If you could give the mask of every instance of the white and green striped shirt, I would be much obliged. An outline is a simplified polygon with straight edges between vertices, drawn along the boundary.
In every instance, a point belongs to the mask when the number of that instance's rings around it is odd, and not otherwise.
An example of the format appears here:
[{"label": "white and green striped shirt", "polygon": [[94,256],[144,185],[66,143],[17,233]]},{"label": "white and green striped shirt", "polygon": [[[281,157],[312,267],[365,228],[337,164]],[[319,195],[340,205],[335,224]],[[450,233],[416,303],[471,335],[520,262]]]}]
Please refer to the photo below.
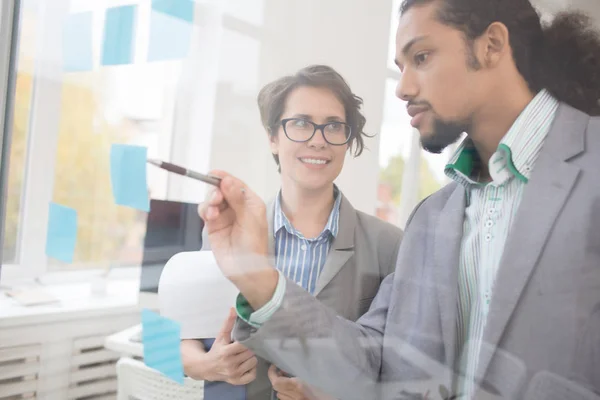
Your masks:
[{"label": "white and green striped shirt", "polygon": [[551,125],[559,104],[547,91],[542,90],[524,110],[507,133],[490,159],[488,167],[492,181],[484,183],[477,182],[477,175],[479,158],[469,138],[463,142],[445,169],[447,176],[465,187],[467,199],[460,256],[458,289],[457,350],[459,357],[459,370],[464,377],[464,382],[456,382],[455,389],[467,399],[473,398],[474,388],[473,380],[477,367],[489,305],[493,294],[494,282],[507,237],[521,200],[522,194]]}]

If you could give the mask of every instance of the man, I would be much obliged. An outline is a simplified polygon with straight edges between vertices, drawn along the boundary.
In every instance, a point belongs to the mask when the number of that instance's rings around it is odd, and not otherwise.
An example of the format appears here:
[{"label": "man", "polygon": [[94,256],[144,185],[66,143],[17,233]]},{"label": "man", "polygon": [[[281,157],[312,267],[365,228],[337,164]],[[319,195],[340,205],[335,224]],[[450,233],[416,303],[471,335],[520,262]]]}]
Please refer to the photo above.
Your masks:
[{"label": "man", "polygon": [[600,121],[588,114],[600,114],[600,38],[587,27],[585,17],[575,14],[560,15],[545,29],[529,0],[404,0],[397,33],[396,63],[403,73],[396,94],[408,103],[408,112],[426,150],[437,152],[459,139],[464,131],[467,135],[445,172],[454,181],[418,205],[406,227],[394,275],[385,279],[369,311],[355,323],[341,319],[266,265],[266,226],[263,204],[242,182],[226,174],[219,189],[201,210],[222,271],[240,290],[235,338],[278,366],[342,399],[437,397],[438,390],[443,398],[549,398],[596,398],[600,391],[600,328],[597,321],[600,298]]}]

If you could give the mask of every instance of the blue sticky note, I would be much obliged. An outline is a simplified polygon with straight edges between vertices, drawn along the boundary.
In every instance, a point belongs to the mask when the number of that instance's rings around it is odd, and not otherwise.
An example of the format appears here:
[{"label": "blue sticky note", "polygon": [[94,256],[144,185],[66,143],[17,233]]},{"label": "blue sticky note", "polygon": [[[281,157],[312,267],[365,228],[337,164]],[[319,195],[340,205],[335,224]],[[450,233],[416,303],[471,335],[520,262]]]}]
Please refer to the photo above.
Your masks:
[{"label": "blue sticky note", "polygon": [[63,27],[63,70],[66,72],[72,72],[91,71],[93,66],[92,45],[92,38],[93,16],[93,12],[83,12],[85,13],[70,14],[67,18]]},{"label": "blue sticky note", "polygon": [[50,203],[49,210],[48,224],[46,242],[46,255],[55,259],[68,263],[72,263],[75,247],[77,235],[77,213],[74,209],[54,203]]},{"label": "blue sticky note", "polygon": [[132,63],[133,59],[134,27],[137,6],[131,5],[106,9],[102,58],[102,65],[120,65]]},{"label": "blue sticky note", "polygon": [[192,23],[194,18],[194,14],[195,0],[152,0],[152,10],[157,12],[166,14],[179,19]]},{"label": "blue sticky note", "polygon": [[145,308],[142,312],[142,332],[143,354],[145,364],[149,367],[155,369],[176,382],[180,384],[184,384],[184,377],[183,366],[180,348],[180,324],[176,322],[161,316]]},{"label": "blue sticky note", "polygon": [[147,151],[146,147],[117,144],[112,144],[110,154],[110,164],[111,184],[114,198],[116,204],[130,207],[148,212],[149,210],[149,202],[146,171]]},{"label": "blue sticky note", "polygon": [[148,55],[148,61],[159,61],[185,58],[189,51],[193,30],[194,8],[195,4],[193,0],[153,0],[150,27],[150,33]]}]

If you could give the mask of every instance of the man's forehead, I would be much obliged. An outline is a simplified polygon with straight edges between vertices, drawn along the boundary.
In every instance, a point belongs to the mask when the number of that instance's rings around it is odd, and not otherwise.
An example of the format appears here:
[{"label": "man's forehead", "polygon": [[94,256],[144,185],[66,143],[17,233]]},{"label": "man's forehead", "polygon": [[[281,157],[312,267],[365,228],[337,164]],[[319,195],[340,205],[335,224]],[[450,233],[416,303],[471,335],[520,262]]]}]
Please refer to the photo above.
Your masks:
[{"label": "man's forehead", "polygon": [[436,18],[436,7],[434,3],[429,3],[429,4],[414,6],[405,12],[400,16],[398,26],[396,38],[396,43],[399,49],[401,49],[408,43],[416,38],[421,37],[435,35],[441,24],[439,22]]}]

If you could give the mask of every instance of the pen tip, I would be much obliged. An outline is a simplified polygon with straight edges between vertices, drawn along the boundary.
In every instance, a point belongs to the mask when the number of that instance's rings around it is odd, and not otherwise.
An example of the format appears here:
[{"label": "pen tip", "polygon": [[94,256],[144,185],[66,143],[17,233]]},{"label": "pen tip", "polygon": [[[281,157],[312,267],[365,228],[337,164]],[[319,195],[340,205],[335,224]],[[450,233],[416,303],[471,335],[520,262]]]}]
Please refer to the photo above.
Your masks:
[{"label": "pen tip", "polygon": [[147,162],[156,166],[160,166],[163,164],[159,161],[154,159],[147,159]]}]

